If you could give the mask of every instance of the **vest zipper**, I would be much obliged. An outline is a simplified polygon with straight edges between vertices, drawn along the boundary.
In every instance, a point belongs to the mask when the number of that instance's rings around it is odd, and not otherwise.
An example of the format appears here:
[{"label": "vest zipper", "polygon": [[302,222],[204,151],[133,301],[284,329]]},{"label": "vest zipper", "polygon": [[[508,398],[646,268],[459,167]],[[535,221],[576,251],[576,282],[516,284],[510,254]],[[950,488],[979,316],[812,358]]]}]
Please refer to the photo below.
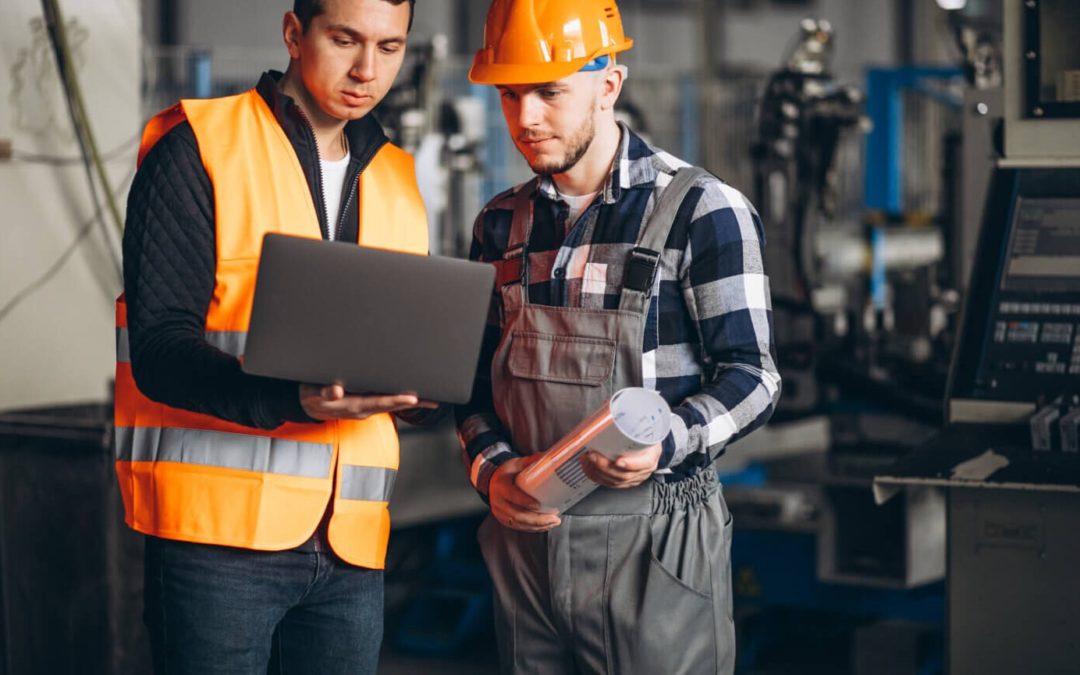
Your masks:
[{"label": "vest zipper", "polygon": [[[335,240],[339,239],[341,235],[343,224],[354,196],[357,191],[357,185],[359,178],[359,173],[350,182],[350,189],[346,200],[339,215],[335,231]],[[358,230],[357,235],[357,243],[360,244],[360,233]]]},{"label": "vest zipper", "polygon": [[330,226],[327,221],[324,188],[324,180],[321,163],[321,155],[317,137],[311,124],[301,107],[295,106],[300,117],[304,122],[310,132],[316,151],[317,184],[316,197],[317,216],[319,221],[322,236],[325,240],[329,240],[329,230]]}]

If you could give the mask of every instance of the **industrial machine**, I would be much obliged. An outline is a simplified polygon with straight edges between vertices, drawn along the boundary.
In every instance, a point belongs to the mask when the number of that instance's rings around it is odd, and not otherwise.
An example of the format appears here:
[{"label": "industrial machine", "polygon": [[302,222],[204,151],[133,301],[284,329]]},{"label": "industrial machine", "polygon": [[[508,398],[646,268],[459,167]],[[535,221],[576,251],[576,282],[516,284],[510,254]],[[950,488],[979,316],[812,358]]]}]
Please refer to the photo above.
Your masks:
[{"label": "industrial machine", "polygon": [[[836,37],[828,21],[805,19],[781,68],[767,80],[760,105],[754,157],[754,200],[766,230],[766,257],[773,302],[774,336],[785,393],[769,426],[743,441],[720,465],[753,456],[753,462],[739,473],[721,475],[737,527],[733,548],[733,573],[743,649],[739,667],[748,671],[813,672],[938,672],[944,620],[945,499],[931,488],[911,488],[882,508],[873,508],[872,477],[938,429],[957,299],[949,268],[947,201],[931,168],[943,164],[946,135],[957,121],[964,79],[960,68],[872,68],[864,89],[840,83],[831,74],[830,59]],[[803,644],[791,643],[788,622],[827,627]],[[873,657],[882,642],[895,646],[887,671]],[[793,662],[774,663],[772,654],[798,652]]]},{"label": "industrial machine", "polygon": [[[924,121],[939,120],[959,107],[958,68],[871,69],[866,91],[836,82],[829,71],[835,37],[828,21],[805,19],[782,67],[768,81],[761,101],[755,159],[755,198],[764,224],[778,361],[785,392],[772,426],[812,419],[825,420],[824,454],[807,460],[792,473],[814,483],[818,537],[817,574],[823,581],[887,588],[913,588],[944,577],[943,527],[925,526],[944,522],[944,502],[929,491],[908,494],[906,503],[887,512],[871,510],[871,477],[938,428],[951,340],[950,321],[958,304],[947,264],[945,200],[920,192],[914,178],[943,156],[911,155],[907,148],[930,131],[942,135],[949,129]],[[866,196],[862,202],[845,193],[841,173],[851,171],[851,145],[865,141]],[[769,485],[772,490],[785,463],[768,462]],[[746,496],[760,512],[761,491]],[[789,501],[791,488],[776,493]],[[934,145],[944,155],[946,144]]]},{"label": "industrial machine", "polygon": [[481,208],[480,191],[483,169],[479,159],[486,134],[486,111],[482,100],[470,95],[455,95],[446,76],[448,56],[448,38],[438,33],[428,41],[410,47],[409,64],[399,81],[375,112],[391,139],[414,155],[418,184],[428,212],[431,253],[465,258],[471,239],[473,219]]},{"label": "industrial machine", "polygon": [[878,491],[902,485],[907,488],[948,487],[948,525],[947,529],[950,673],[1067,673],[1080,656],[1074,637],[1080,626],[1080,590],[1073,576],[1080,557],[1074,534],[1080,519],[1080,457],[1074,441],[1078,416],[1075,396],[1080,387],[1080,189],[1080,168],[999,168],[994,178],[949,388],[948,427],[875,480]]},{"label": "industrial machine", "polygon": [[[815,371],[821,352],[813,346],[824,334],[830,338],[847,332],[843,327],[826,326],[828,314],[837,315],[837,294],[823,276],[823,259],[818,254],[818,235],[823,226],[836,220],[836,151],[843,135],[860,124],[863,96],[858,89],[836,83],[830,72],[834,33],[828,21],[807,18],[800,23],[798,37],[780,69],[769,78],[760,105],[757,143],[753,146],[755,202],[767,230],[766,245],[778,348],[785,379],[784,409],[806,414],[815,410],[821,403]],[[841,323],[847,315],[840,309]]]},{"label": "industrial machine", "polygon": [[1080,72],[1080,47],[1074,38],[1080,28],[1080,5],[1062,0],[1004,0],[1003,7],[1004,42],[1003,155],[994,164],[947,391],[947,428],[874,480],[880,500],[897,490],[941,486],[947,496],[947,636],[949,673],[1058,673],[1074,671],[1080,659],[1080,588],[1074,579],[1080,558],[1075,532],[1080,520],[1080,455],[1075,444],[1080,386],[1080,94],[1071,83]]},{"label": "industrial machine", "polygon": [[[874,616],[937,623],[946,639],[949,673],[1067,672],[1078,663],[1075,639],[1080,601],[1065,570],[1075,569],[1080,550],[1068,538],[1080,519],[1080,452],[1075,452],[1080,405],[1080,203],[1080,93],[1073,88],[1080,57],[1074,38],[1080,28],[1080,5],[1052,0],[977,2],[945,14],[961,56],[956,67],[870,69],[864,93],[838,84],[829,76],[828,55],[834,38],[827,24],[806,20],[791,54],[764,90],[755,155],[755,201],[766,227],[779,365],[786,391],[771,431],[782,442],[784,427],[824,418],[827,433],[818,454],[757,464],[762,487],[743,489],[729,476],[726,493],[743,531],[737,532],[734,568],[738,597]],[[842,195],[843,146],[859,139],[860,129],[866,134],[864,202],[855,206]],[[816,555],[815,577],[792,575],[792,561]],[[866,588],[858,601],[842,597],[840,585]],[[787,564],[781,572],[762,562],[780,551]],[[883,505],[871,507],[872,487]],[[1040,634],[1050,649],[1035,645]]]},{"label": "industrial machine", "polygon": [[[951,216],[938,168],[946,163],[947,135],[953,131],[961,104],[963,77],[958,67],[870,69],[865,90],[836,82],[829,67],[835,37],[828,22],[805,18],[783,67],[769,79],[760,107],[755,159],[755,200],[765,224],[776,343],[786,390],[775,420],[835,413],[837,400],[870,398],[909,417],[935,424],[945,381],[953,319],[958,307],[957,274],[951,268]],[[865,173],[863,196],[855,199],[842,178],[861,162]],[[851,150],[865,141],[864,159]]]}]

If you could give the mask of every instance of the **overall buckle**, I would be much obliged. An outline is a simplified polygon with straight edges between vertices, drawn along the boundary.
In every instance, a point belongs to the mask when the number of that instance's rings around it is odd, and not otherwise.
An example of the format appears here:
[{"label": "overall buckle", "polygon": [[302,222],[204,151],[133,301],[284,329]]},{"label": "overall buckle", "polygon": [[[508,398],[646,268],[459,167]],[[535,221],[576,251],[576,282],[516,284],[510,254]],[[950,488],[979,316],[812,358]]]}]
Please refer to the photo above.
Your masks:
[{"label": "overall buckle", "polygon": [[503,258],[497,265],[497,282],[500,287],[515,283],[521,283],[523,274],[524,250],[524,243],[509,248],[504,253]]},{"label": "overall buckle", "polygon": [[624,281],[624,287],[643,293],[647,292],[652,288],[661,253],[642,247],[636,247],[631,250]]}]

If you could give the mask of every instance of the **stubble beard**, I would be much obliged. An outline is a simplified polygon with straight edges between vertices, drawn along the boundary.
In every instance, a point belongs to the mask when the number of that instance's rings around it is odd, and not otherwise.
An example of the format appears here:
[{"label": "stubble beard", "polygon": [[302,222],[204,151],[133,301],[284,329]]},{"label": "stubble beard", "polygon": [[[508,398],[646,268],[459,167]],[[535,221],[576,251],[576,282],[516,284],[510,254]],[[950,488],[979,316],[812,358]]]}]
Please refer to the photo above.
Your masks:
[{"label": "stubble beard", "polygon": [[574,167],[582,158],[588,150],[595,137],[595,122],[593,116],[589,115],[584,122],[575,132],[568,141],[568,147],[562,158],[550,160],[546,162],[535,162],[527,160],[527,162],[534,173],[543,176],[548,176],[565,173]]}]

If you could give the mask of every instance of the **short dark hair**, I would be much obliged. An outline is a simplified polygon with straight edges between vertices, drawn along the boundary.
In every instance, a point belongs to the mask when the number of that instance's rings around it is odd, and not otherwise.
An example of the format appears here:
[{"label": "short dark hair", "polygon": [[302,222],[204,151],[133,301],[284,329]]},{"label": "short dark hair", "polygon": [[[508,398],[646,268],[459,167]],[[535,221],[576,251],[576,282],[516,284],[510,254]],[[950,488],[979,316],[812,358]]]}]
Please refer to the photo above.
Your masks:
[{"label": "short dark hair", "polygon": [[[301,23],[303,31],[306,32],[312,20],[321,14],[325,11],[323,0],[294,0],[293,7],[293,11],[298,17]],[[413,22],[415,6],[415,0],[383,0],[394,5],[399,5],[406,1],[409,2],[410,8],[408,30],[410,30]]]}]

